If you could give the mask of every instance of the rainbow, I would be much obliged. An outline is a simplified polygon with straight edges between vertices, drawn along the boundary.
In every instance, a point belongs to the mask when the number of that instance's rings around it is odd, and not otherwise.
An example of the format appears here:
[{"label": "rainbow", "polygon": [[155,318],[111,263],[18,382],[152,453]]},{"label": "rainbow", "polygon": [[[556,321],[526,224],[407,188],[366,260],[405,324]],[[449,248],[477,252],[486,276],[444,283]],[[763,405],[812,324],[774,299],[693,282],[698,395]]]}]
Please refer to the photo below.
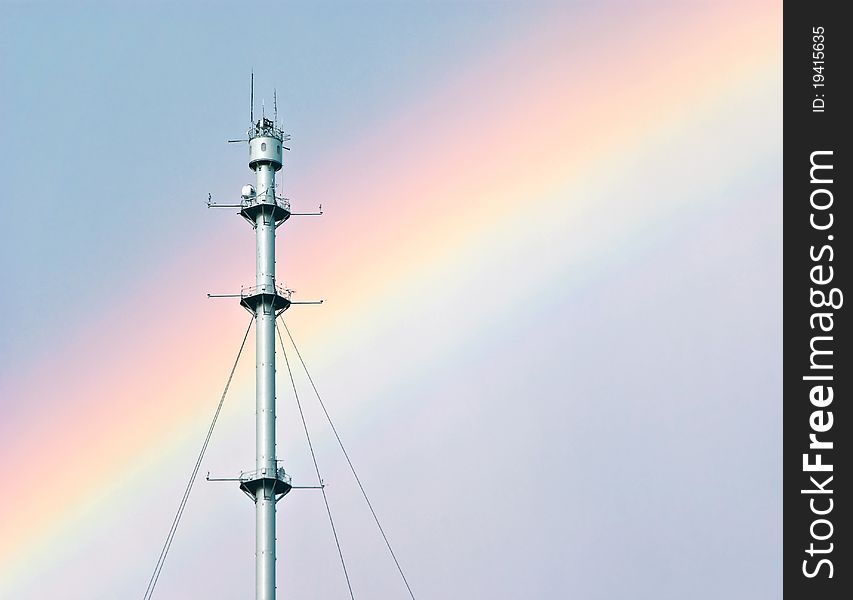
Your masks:
[{"label": "rainbow", "polygon": [[[557,264],[548,261],[546,241],[559,239],[559,232],[579,223],[601,197],[627,189],[613,178],[630,179],[633,168],[667,136],[703,136],[703,120],[739,99],[780,91],[780,16],[775,2],[715,3],[696,11],[679,2],[637,20],[622,19],[619,4],[578,14],[560,10],[483,59],[454,68],[440,82],[427,82],[418,102],[400,107],[368,138],[342,143],[300,177],[299,185],[316,198],[329,198],[323,223],[285,229],[283,269],[304,297],[330,298],[321,310],[304,310],[290,317],[305,343],[304,353],[326,370],[356,351],[365,332],[393,326],[395,305],[428,314],[431,293],[494,260],[512,260],[511,249],[542,245],[544,262],[493,306],[484,306],[482,320],[456,324],[461,345],[478,338],[489,320],[521,303],[535,290],[545,290]],[[220,248],[250,243],[233,218],[206,221],[194,250],[152,266],[150,273],[111,313],[83,318],[72,334],[18,372],[3,374],[0,392],[5,399],[0,466],[8,491],[0,499],[0,598],[27,598],[44,574],[33,567],[101,523],[105,513],[132,502],[131,489],[155,484],[159,467],[191,452],[216,397],[247,314],[202,299],[211,286],[244,281],[252,270],[246,256],[228,257]],[[583,269],[595,271],[609,260],[604,248],[620,240],[636,238],[647,224],[670,218],[678,206],[618,202],[620,217],[609,239],[568,241]],[[253,381],[246,370],[233,394],[251,399]],[[356,419],[353,401],[342,408],[344,419]],[[398,379],[420,377],[416,364]],[[731,178],[749,178],[747,166]]]}]

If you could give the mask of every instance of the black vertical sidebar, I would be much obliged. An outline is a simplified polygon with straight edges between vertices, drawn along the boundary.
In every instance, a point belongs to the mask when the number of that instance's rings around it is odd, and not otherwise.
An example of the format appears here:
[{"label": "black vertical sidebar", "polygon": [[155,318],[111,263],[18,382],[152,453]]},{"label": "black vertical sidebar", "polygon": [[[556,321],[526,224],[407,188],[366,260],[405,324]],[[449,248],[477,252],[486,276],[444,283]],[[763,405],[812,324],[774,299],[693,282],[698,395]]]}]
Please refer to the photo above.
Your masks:
[{"label": "black vertical sidebar", "polygon": [[783,3],[784,112],[783,123],[784,230],[783,469],[783,570],[784,598],[792,600],[832,600],[853,597],[853,536],[850,530],[853,494],[841,491],[853,489],[853,473],[849,467],[852,443],[853,361],[849,311],[853,306],[853,290],[849,285],[853,268],[850,251],[853,222],[851,211],[850,180],[853,176],[849,148],[848,113],[852,108],[849,91],[850,57],[853,23],[842,17],[843,2],[788,0]]}]

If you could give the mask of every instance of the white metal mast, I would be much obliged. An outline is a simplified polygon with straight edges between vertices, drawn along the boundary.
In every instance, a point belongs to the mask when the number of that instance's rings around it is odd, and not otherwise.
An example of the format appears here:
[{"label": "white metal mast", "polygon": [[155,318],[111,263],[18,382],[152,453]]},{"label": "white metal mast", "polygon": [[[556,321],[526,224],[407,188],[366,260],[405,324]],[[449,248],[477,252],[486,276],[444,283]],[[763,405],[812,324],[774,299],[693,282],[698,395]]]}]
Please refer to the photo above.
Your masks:
[{"label": "white metal mast", "polygon": [[256,174],[256,185],[243,187],[241,215],[254,226],[256,237],[256,286],[241,291],[241,304],[255,315],[256,330],[256,461],[255,470],[241,475],[241,489],[254,500],[256,511],[256,600],[274,600],[276,596],[276,502],[291,490],[290,478],[279,465],[276,456],[275,416],[276,403],[275,380],[275,323],[278,314],[290,306],[290,291],[275,283],[275,230],[291,216],[289,202],[276,195],[275,175],[282,167],[283,142],[290,138],[279,128],[276,121],[263,117],[252,123],[248,133],[249,166]]}]

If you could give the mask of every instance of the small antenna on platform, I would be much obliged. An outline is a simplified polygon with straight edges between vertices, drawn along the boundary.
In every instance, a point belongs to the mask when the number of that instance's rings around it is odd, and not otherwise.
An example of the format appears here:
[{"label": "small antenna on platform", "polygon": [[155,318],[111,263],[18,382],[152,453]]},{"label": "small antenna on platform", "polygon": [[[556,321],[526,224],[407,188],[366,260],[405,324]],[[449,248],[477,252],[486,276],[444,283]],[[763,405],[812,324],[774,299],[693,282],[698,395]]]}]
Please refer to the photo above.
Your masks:
[{"label": "small antenna on platform", "polygon": [[274,123],[277,127],[277,95],[275,87],[274,90]]},{"label": "small antenna on platform", "polygon": [[250,122],[253,126],[254,122],[253,114],[254,98],[253,72],[253,71],[251,72],[250,95]]}]

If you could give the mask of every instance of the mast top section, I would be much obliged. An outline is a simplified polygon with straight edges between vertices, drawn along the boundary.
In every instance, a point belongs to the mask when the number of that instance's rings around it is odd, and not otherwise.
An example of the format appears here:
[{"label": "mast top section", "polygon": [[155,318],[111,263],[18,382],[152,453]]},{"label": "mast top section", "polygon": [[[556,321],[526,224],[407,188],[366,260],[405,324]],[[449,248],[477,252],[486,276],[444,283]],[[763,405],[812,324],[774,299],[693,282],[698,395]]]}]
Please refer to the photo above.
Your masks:
[{"label": "mast top section", "polygon": [[260,165],[268,165],[278,172],[282,167],[283,142],[290,139],[289,135],[284,133],[273,120],[262,117],[248,130],[249,144],[249,167],[256,172]]},{"label": "mast top section", "polygon": [[273,119],[266,118],[264,109],[259,120],[254,120],[254,73],[251,78],[250,113],[250,126],[247,133],[249,149],[249,167],[256,172],[263,167],[272,168],[274,172],[282,169],[282,152],[286,149],[282,143],[290,140],[290,136],[283,131],[278,122],[277,97],[276,91],[273,92]]}]

